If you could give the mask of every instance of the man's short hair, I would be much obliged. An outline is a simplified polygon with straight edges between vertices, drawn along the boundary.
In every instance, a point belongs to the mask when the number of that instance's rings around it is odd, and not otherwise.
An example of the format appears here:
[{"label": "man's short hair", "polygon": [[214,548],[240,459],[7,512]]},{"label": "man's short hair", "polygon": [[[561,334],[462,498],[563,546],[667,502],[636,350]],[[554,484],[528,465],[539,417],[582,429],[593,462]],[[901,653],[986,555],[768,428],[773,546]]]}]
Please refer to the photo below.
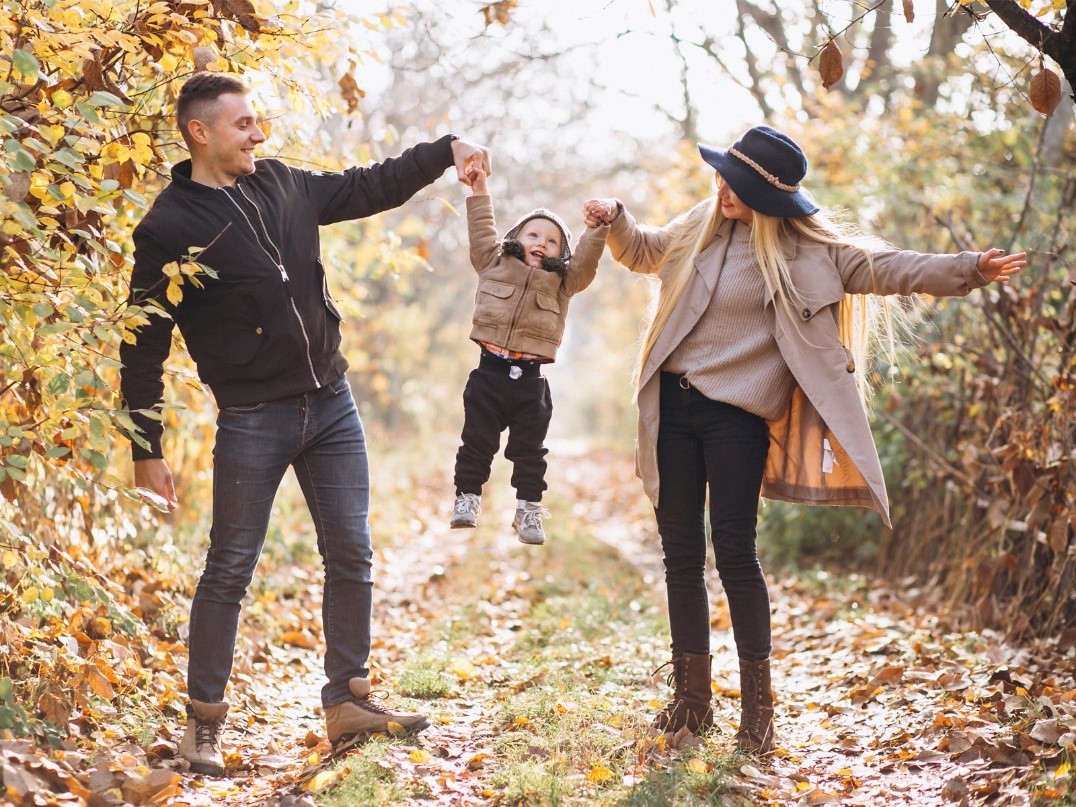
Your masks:
[{"label": "man's short hair", "polygon": [[195,74],[183,84],[178,97],[176,108],[177,123],[184,141],[189,144],[189,123],[196,119],[212,123],[214,115],[213,105],[222,94],[245,94],[250,90],[240,80],[229,74],[202,71]]}]

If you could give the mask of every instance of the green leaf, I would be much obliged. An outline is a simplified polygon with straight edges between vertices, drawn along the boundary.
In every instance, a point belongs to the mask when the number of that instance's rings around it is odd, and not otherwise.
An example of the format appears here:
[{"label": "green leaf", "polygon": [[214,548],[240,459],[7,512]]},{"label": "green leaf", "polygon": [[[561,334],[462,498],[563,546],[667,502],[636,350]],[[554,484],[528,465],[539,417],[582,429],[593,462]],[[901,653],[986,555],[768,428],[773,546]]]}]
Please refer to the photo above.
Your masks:
[{"label": "green leaf", "polygon": [[39,233],[37,220],[34,214],[26,203],[18,202],[12,214],[14,219],[23,227],[30,232],[35,233]]},{"label": "green leaf", "polygon": [[14,162],[14,166],[21,171],[33,171],[36,167],[36,159],[26,151],[21,149],[15,153]]},{"label": "green leaf", "polygon": [[109,107],[126,108],[127,104],[111,93],[106,92],[96,91],[88,98],[86,103],[96,107]]},{"label": "green leaf", "polygon": [[14,690],[14,686],[13,681],[9,678],[5,677],[0,679],[0,701],[8,701],[10,700]]},{"label": "green leaf", "polygon": [[148,203],[145,197],[135,191],[127,189],[123,191],[123,197],[134,204],[140,209],[144,210],[148,208]]},{"label": "green leaf", "polygon": [[3,458],[3,460],[7,465],[22,469],[26,468],[28,464],[28,461],[26,457],[19,455],[12,454]]},{"label": "green leaf", "polygon": [[85,161],[81,155],[73,149],[68,147],[64,147],[53,154],[53,159],[62,164],[70,168],[77,168],[84,164]]},{"label": "green leaf", "polygon": [[85,118],[88,123],[96,125],[102,123],[102,120],[94,107],[85,101],[80,101],[76,103],[76,107],[78,110]]},{"label": "green leaf", "polygon": [[17,70],[29,79],[37,79],[40,70],[39,63],[35,56],[31,52],[17,48],[12,55],[14,65]]}]

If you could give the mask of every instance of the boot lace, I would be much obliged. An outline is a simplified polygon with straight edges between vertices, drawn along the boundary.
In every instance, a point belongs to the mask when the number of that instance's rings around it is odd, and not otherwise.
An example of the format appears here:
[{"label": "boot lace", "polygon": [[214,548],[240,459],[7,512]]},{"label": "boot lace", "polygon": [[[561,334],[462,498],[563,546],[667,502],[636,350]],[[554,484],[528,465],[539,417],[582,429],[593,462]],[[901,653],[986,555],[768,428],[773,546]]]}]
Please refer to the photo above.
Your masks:
[{"label": "boot lace", "polygon": [[223,719],[217,720],[204,720],[195,718],[195,746],[200,749],[204,746],[208,746],[214,751],[219,750],[219,740],[223,723]]},{"label": "boot lace", "polygon": [[670,660],[662,664],[651,673],[651,678],[660,677],[665,669],[669,667],[673,667],[665,677],[666,684],[670,687],[674,687],[674,682],[676,670],[672,660]]},{"label": "boot lace", "polygon": [[385,693],[378,691],[371,691],[365,698],[351,698],[354,703],[366,711],[381,715],[392,716],[392,712],[376,703],[373,699],[376,697],[380,699],[385,697]]}]

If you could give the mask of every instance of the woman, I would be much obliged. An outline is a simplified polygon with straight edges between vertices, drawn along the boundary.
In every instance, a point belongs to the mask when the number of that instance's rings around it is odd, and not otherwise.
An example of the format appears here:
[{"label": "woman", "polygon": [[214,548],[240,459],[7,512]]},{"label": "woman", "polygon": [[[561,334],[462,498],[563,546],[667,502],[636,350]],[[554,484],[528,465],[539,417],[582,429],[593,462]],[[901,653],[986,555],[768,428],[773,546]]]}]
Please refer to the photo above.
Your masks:
[{"label": "woman", "polygon": [[742,706],[736,744],[740,749],[764,754],[774,749],[773,700],[770,679],[771,636],[767,585],[756,556],[755,531],[759,497],[817,504],[859,505],[875,509],[890,524],[885,486],[862,400],[866,391],[861,372],[879,300],[862,295],[929,293],[936,296],[961,296],[992,281],[1005,281],[1025,265],[1024,254],[1004,255],[1003,251],[934,255],[892,250],[879,242],[848,235],[827,217],[800,184],[808,168],[801,148],[782,132],[763,126],[750,129],[727,152],[699,144],[701,157],[717,172],[718,192],[661,229],[642,229],[617,199],[591,199],[583,207],[588,226],[611,223],[608,242],[615,259],[636,272],[658,276],[658,304],[642,345],[637,382],[639,413],[637,471],[653,504],[664,554],[672,646],[674,696],[653,721],[659,731],[700,733],[712,725],[708,599],[704,583],[706,500],[718,572],[727,596],[740,667]]}]

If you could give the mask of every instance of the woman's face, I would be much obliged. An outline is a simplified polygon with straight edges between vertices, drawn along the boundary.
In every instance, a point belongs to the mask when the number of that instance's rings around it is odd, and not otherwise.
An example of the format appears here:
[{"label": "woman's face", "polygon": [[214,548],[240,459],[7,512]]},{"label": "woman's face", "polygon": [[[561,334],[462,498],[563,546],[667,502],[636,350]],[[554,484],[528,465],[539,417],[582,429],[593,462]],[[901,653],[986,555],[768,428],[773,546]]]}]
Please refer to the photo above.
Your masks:
[{"label": "woman's face", "polygon": [[753,218],[753,211],[743,203],[727,183],[719,177],[718,197],[721,207],[721,211],[725,218],[739,221],[750,226]]}]

